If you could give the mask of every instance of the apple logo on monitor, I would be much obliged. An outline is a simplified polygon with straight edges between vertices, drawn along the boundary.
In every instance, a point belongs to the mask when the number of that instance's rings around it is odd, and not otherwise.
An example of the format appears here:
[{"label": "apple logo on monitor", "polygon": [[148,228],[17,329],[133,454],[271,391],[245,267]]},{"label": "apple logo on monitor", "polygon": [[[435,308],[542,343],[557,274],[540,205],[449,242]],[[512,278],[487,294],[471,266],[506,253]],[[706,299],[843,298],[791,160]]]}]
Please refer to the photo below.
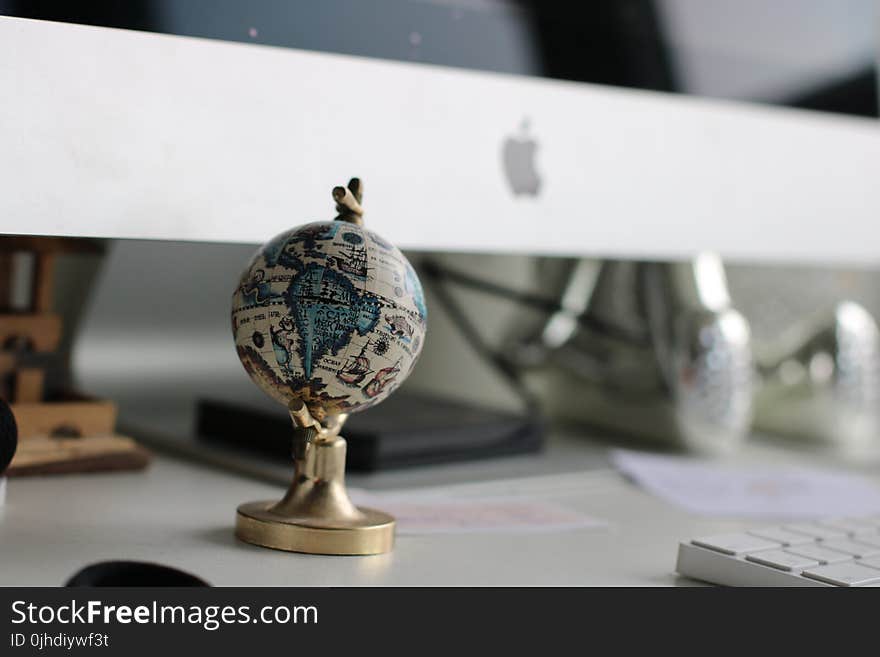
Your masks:
[{"label": "apple logo on monitor", "polygon": [[535,168],[535,155],[538,145],[534,138],[530,134],[530,121],[526,118],[520,124],[519,132],[506,138],[503,144],[502,153],[502,162],[505,175],[513,193],[517,196],[536,196],[540,193],[541,180]]}]

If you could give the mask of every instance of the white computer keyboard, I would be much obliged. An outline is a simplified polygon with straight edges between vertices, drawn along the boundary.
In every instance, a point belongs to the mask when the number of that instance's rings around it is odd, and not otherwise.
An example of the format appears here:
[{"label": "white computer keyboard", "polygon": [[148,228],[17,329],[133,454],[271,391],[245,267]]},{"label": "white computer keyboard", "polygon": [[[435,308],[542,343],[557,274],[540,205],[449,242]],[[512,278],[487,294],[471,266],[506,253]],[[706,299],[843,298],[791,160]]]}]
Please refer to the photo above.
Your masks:
[{"label": "white computer keyboard", "polygon": [[761,527],[745,531],[697,538],[680,544],[676,569],[680,574],[713,583],[734,586],[880,586],[880,516],[836,519]]}]

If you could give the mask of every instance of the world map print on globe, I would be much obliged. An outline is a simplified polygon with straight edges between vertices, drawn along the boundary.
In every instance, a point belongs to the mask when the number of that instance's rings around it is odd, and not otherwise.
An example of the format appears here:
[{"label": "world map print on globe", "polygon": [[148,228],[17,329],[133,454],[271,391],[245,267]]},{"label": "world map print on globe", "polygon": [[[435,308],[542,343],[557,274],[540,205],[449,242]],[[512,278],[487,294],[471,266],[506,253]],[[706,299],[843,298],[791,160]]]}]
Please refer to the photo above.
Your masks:
[{"label": "world map print on globe", "polygon": [[234,293],[232,305],[232,325],[238,356],[253,381],[274,399],[285,404],[300,398],[315,418],[322,421],[327,415],[356,412],[382,401],[408,377],[421,351],[425,335],[427,314],[421,284],[411,265],[398,249],[374,233],[354,223],[339,220],[310,223],[280,234],[261,248],[248,264]]}]

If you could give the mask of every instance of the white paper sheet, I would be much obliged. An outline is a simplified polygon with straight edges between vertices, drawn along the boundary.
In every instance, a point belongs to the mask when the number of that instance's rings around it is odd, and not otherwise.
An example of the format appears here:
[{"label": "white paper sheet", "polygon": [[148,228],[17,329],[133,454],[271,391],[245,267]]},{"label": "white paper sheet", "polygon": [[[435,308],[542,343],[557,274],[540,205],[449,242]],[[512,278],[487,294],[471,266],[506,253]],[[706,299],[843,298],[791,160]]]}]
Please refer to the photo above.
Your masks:
[{"label": "white paper sheet", "polygon": [[718,516],[789,517],[809,518],[833,516],[866,515],[880,512],[880,487],[866,478],[853,474],[802,467],[731,465],[684,456],[670,456],[616,449],[611,455],[612,461],[619,470],[649,492],[671,503],[697,514]]}]

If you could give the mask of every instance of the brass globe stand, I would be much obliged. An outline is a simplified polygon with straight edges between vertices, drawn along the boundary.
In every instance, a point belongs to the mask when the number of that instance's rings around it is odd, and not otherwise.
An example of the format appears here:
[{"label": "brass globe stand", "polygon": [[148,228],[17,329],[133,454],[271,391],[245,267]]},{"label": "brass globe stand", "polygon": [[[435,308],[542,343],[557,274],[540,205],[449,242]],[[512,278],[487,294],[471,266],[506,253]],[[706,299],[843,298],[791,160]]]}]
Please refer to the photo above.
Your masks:
[{"label": "brass globe stand", "polygon": [[365,555],[389,552],[393,546],[395,521],[393,517],[380,511],[356,507],[349,498],[344,484],[346,441],[338,434],[347,416],[331,416],[324,426],[313,418],[302,400],[293,400],[288,407],[294,426],[293,456],[295,469],[293,482],[283,500],[245,503],[237,508],[236,536],[245,542],[275,549],[316,554],[341,555]]}]

